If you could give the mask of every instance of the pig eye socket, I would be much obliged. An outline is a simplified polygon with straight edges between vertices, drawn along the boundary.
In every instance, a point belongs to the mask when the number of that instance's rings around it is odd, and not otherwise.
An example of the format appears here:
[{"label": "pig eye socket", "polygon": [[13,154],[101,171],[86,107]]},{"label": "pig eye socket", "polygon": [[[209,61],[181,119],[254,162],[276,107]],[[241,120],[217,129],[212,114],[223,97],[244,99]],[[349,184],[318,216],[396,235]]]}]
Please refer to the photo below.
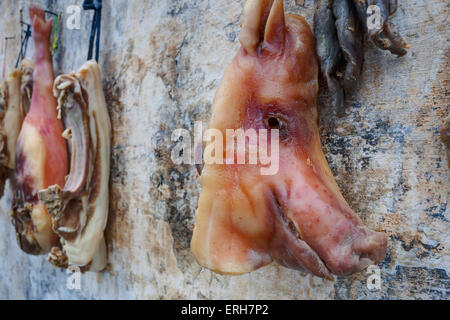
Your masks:
[{"label": "pig eye socket", "polygon": [[269,129],[280,129],[282,125],[281,121],[278,118],[274,117],[269,117],[266,122],[267,122],[266,125]]},{"label": "pig eye socket", "polygon": [[282,114],[276,113],[268,113],[264,118],[264,123],[265,127],[269,130],[279,130],[279,136],[280,140],[286,142],[290,140],[289,123],[288,118]]},{"label": "pig eye socket", "polygon": [[269,129],[277,129],[281,131],[279,132],[287,132],[288,130],[288,125],[287,127],[288,121],[282,115],[276,114],[270,114],[265,117],[264,122],[266,128]]}]

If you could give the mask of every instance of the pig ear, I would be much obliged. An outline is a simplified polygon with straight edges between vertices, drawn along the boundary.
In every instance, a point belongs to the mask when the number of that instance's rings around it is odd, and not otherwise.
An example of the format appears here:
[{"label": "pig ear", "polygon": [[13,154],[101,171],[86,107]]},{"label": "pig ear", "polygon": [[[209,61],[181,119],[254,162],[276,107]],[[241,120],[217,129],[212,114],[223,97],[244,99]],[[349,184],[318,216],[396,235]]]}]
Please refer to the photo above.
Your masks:
[{"label": "pig ear", "polygon": [[285,39],[285,18],[284,11],[283,0],[275,0],[271,8],[266,24],[264,34],[264,43],[266,47],[274,47],[274,49],[279,50],[283,47]]},{"label": "pig ear", "polygon": [[252,55],[256,55],[257,49],[261,40],[262,36],[262,31],[264,24],[265,16],[265,12],[268,5],[270,5],[269,1],[265,0],[245,0],[241,23],[241,30],[239,36],[239,40],[242,46],[248,54]]}]

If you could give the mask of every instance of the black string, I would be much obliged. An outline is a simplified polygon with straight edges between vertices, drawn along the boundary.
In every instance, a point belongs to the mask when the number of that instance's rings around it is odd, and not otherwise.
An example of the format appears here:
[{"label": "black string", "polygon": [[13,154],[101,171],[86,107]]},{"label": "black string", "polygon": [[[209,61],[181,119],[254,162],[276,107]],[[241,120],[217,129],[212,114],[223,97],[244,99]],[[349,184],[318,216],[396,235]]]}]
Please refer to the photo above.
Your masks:
[{"label": "black string", "polygon": [[31,25],[22,21],[20,21],[21,25],[25,25],[26,26],[26,30],[23,30],[24,35],[25,35],[22,41],[21,46],[21,47],[18,58],[16,62],[15,68],[18,68],[20,61],[24,59],[27,49],[28,45],[28,41],[31,36],[32,32],[31,31]]},{"label": "black string", "polygon": [[98,15],[97,11],[95,11],[92,23],[89,44],[88,58],[86,59],[91,60],[92,58],[93,48],[95,35],[97,22],[97,15]]},{"label": "black string", "polygon": [[101,12],[102,10],[101,5],[99,9],[98,8],[97,26],[97,31],[96,48],[96,60],[98,63],[99,57],[99,51],[100,41],[101,23]]},{"label": "black string", "polygon": [[95,54],[95,59],[98,63],[99,57],[100,34],[101,26],[101,18],[102,4],[102,0],[85,0],[83,4],[83,10],[95,10],[91,28],[89,43],[89,47],[87,60],[92,60],[94,45],[94,40],[96,45]]},{"label": "black string", "polygon": [[50,14],[56,16],[58,16],[58,14],[48,10],[44,10],[45,13]]}]

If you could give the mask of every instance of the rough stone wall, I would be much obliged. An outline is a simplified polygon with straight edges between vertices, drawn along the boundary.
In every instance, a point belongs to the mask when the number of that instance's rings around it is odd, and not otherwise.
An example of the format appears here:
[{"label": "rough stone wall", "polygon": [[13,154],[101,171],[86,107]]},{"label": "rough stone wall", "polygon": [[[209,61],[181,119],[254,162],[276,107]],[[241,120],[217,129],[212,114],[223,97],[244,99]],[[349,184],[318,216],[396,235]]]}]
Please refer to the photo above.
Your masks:
[{"label": "rough stone wall", "polygon": [[[435,298],[446,299],[450,298],[449,221],[448,201],[450,186],[446,155],[439,138],[439,127],[449,111],[449,53],[448,4],[441,0],[400,1],[400,7],[392,21],[411,47],[407,56],[398,59],[367,44],[362,80],[347,99],[347,115],[341,119],[334,118],[327,106],[328,96],[320,95],[320,127],[325,153],[344,195],[351,205],[371,228],[386,231],[390,236],[388,254],[381,266],[381,291],[369,291],[366,286],[367,274],[361,273],[331,282],[273,264],[252,273],[240,276],[221,276],[199,267],[189,249],[200,186],[195,167],[174,165],[170,160],[171,134],[175,128],[193,129],[194,121],[208,120],[214,94],[225,68],[239,47],[237,39],[242,8],[242,0],[104,0],[100,57],[104,87],[113,127],[110,215],[106,233],[109,258],[107,270],[98,274],[86,273],[81,278],[81,291],[66,288],[67,275],[65,271],[52,268],[43,257],[27,256],[19,250],[9,218],[11,191],[9,187],[0,203],[0,299],[42,299],[55,298],[78,299],[171,299],[182,298],[205,299],[398,299]],[[92,13],[82,12],[81,31],[60,27],[60,46],[54,58],[56,74],[72,72],[85,61]],[[17,38],[8,43],[7,70],[12,70],[19,48],[19,9],[28,7],[30,1],[0,0],[0,39],[13,35]],[[314,1],[306,0],[304,9],[290,0],[285,2],[287,11],[303,15],[311,22]],[[36,2],[50,10],[64,12],[69,3],[81,5],[81,0],[41,0]],[[33,49],[31,41],[27,55],[31,57]]]}]

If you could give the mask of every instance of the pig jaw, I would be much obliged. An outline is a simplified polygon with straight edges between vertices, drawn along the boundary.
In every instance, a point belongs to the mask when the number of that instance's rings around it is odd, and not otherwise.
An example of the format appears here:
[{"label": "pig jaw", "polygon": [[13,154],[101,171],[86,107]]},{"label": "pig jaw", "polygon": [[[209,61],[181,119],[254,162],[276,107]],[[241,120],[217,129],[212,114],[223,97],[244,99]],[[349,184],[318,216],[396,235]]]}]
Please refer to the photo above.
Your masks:
[{"label": "pig jaw", "polygon": [[[191,245],[194,255],[200,264],[216,272],[224,274],[238,274],[252,271],[268,264],[273,260],[286,267],[299,270],[306,270],[317,276],[331,280],[333,275],[346,275],[360,271],[369,265],[380,262],[384,258],[387,242],[386,234],[374,232],[363,226],[359,218],[350,208],[340,193],[336,191],[335,182],[328,174],[328,166],[324,167],[323,154],[308,144],[304,144],[301,148],[293,142],[299,139],[285,141],[281,141],[279,172],[275,175],[261,176],[259,166],[241,165],[210,165],[205,167],[202,176],[202,191],[196,216],[196,227]],[[314,134],[310,140],[314,144],[318,143]]]},{"label": "pig jaw", "polygon": [[[380,262],[384,257],[387,244],[387,239],[385,233],[375,232],[370,230],[364,226],[358,217],[350,208],[341,195],[333,189],[334,181],[323,181],[328,178],[319,175],[323,168],[318,168],[312,153],[307,159],[297,159],[291,152],[290,159],[296,159],[290,163],[280,164],[281,171],[278,176],[268,177],[269,190],[273,193],[267,197],[277,204],[270,207],[275,220],[282,220],[275,224],[275,235],[285,232],[284,238],[289,239],[295,236],[295,240],[281,242],[272,253],[272,257],[281,264],[294,269],[306,269],[319,276],[330,279],[330,274],[324,271],[324,266],[331,273],[337,275],[346,275],[361,271],[369,265]],[[308,246],[317,256],[306,250]],[[305,248],[299,252],[299,247]],[[284,261],[291,261],[287,265]]]}]

